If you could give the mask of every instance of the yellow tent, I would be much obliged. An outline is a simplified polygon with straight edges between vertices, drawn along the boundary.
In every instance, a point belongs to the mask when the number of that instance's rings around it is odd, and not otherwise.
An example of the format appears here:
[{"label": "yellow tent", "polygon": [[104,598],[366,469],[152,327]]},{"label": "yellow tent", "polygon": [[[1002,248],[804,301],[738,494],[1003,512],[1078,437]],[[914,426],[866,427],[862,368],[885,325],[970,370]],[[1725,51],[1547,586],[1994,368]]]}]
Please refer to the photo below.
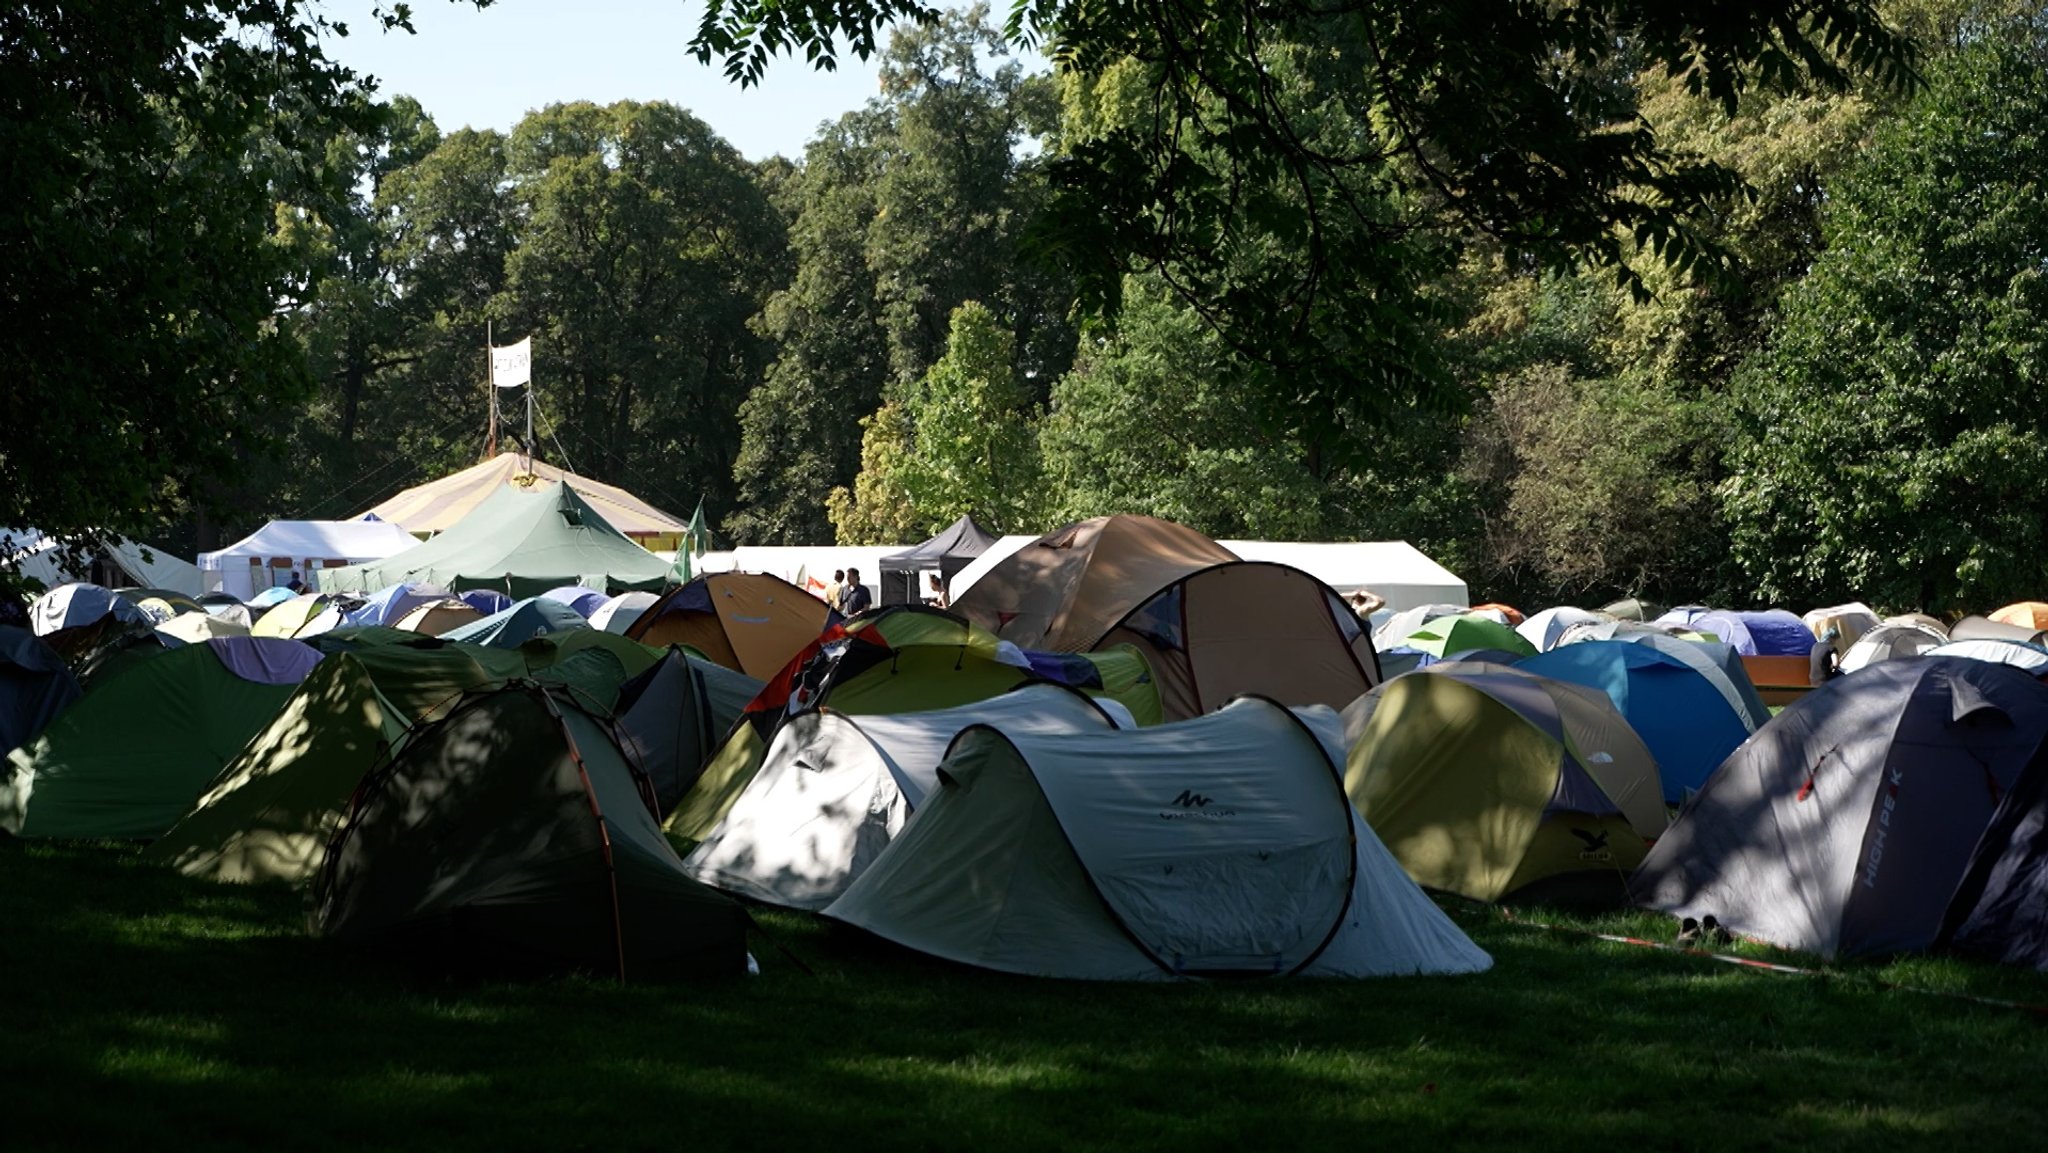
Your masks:
[{"label": "yellow tent", "polygon": [[2048,630],[2048,603],[2037,601],[2023,601],[2003,607],[1990,615],[1991,621],[2015,625],[2034,630]]},{"label": "yellow tent", "polygon": [[416,534],[438,533],[454,525],[500,487],[508,485],[538,493],[556,481],[566,481],[607,523],[649,550],[675,548],[687,526],[683,520],[648,503],[628,491],[552,466],[538,459],[505,453],[472,467],[400,493],[373,507],[367,512]]}]

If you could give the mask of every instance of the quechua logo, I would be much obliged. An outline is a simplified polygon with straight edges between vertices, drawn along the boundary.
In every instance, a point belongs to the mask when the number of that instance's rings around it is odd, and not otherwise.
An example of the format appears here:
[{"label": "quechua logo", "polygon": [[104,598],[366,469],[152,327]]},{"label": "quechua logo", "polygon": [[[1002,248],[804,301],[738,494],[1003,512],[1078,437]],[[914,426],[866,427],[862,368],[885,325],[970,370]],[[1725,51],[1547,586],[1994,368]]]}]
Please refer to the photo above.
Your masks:
[{"label": "quechua logo", "polygon": [[1168,808],[1161,810],[1158,815],[1165,820],[1204,819],[1222,819],[1236,816],[1235,810],[1212,806],[1216,799],[1190,789],[1184,789],[1168,803]]}]

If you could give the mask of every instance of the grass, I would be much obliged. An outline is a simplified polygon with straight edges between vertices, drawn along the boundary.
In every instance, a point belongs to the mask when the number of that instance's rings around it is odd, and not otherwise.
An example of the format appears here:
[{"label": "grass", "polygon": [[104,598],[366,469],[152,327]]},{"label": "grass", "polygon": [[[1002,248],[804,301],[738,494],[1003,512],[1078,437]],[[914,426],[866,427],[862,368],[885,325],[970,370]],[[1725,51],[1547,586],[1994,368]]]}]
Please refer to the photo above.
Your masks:
[{"label": "grass", "polygon": [[[2048,977],[1940,958],[1835,968],[1827,978],[1783,976],[1508,923],[1478,906],[1447,906],[1497,963],[1481,977],[1212,985],[1104,986],[1008,978],[937,963],[805,917],[762,915],[770,934],[811,968],[808,974],[760,939],[761,978],[693,986],[622,987],[589,978],[475,986],[434,982],[383,967],[308,937],[294,892],[193,882],[141,863],[127,846],[1,842],[0,853],[0,1147],[13,1152],[109,1148],[432,1149],[1451,1149],[1909,1148],[2040,1149],[2047,1120],[2048,1017],[1885,987],[1886,983],[2048,1003]],[[1668,923],[1635,914],[1587,920],[1544,914],[1569,926],[1668,937]]]}]

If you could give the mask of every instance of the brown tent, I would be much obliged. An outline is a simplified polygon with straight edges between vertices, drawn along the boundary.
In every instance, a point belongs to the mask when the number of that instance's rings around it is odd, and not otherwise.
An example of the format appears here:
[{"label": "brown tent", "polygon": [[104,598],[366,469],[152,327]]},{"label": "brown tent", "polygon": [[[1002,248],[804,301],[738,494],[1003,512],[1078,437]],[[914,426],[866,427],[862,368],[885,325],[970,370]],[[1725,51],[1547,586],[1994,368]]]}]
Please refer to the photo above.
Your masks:
[{"label": "brown tent", "polygon": [[1232,561],[1202,569],[1161,589],[1115,624],[1094,648],[1131,644],[1145,656],[1158,682],[1166,721],[1184,720],[1215,710],[1240,694],[1259,694],[1290,706],[1321,704],[1340,709],[1371,689],[1381,679],[1371,638],[1347,603],[1325,584],[1299,569],[1276,563]]},{"label": "brown tent", "polygon": [[625,635],[646,645],[659,648],[675,644],[688,645],[717,664],[765,681],[772,677],[838,618],[823,601],[772,575],[734,572],[709,574],[672,590],[646,609]]},{"label": "brown tent", "polygon": [[1038,539],[993,567],[954,601],[953,610],[1025,649],[1077,652],[1091,648],[1114,624],[1154,594],[1180,578],[1238,557],[1206,536],[1178,524],[1145,516],[1119,515],[1076,522]]},{"label": "brown tent", "polygon": [[452,630],[483,619],[483,615],[466,603],[456,599],[449,599],[420,605],[408,612],[395,626],[400,630],[432,636],[439,636]]}]

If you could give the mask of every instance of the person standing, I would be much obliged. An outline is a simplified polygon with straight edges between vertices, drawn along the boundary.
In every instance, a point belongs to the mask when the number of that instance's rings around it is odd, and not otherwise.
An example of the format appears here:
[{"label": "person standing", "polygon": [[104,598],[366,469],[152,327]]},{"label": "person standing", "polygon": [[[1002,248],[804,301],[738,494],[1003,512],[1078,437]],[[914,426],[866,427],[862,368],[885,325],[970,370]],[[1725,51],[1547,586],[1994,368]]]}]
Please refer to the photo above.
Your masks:
[{"label": "person standing", "polygon": [[845,571],[841,569],[833,571],[831,584],[825,589],[824,598],[829,607],[835,610],[840,609],[844,593]]},{"label": "person standing", "polygon": [[861,582],[859,571],[854,568],[848,568],[845,572],[845,589],[840,607],[842,615],[850,618],[870,608],[872,604],[872,597]]}]

